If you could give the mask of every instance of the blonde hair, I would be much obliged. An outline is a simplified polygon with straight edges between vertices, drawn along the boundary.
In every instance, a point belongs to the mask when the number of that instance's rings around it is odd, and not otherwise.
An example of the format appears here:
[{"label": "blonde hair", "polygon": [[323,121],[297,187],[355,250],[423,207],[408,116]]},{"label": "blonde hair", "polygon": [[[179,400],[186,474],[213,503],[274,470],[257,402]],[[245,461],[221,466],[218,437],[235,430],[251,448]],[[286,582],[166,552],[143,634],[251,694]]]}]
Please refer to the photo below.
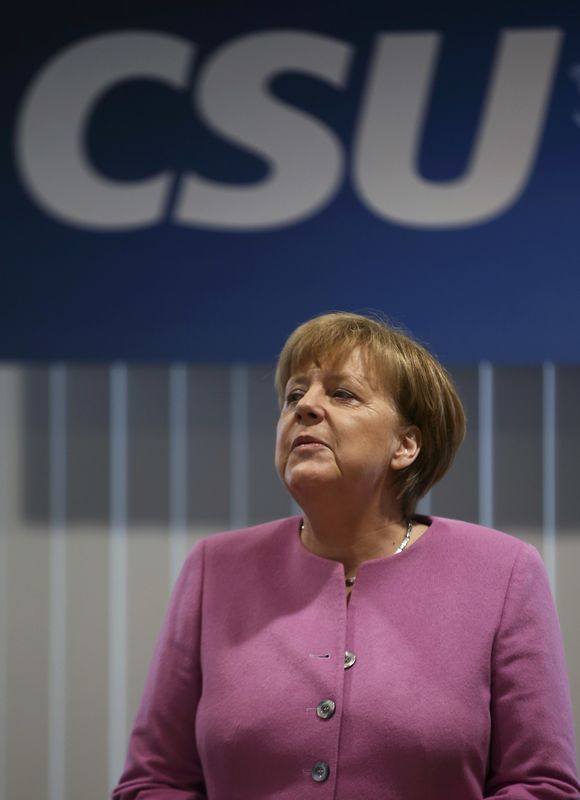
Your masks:
[{"label": "blonde hair", "polygon": [[290,335],[281,352],[276,369],[275,384],[281,406],[287,382],[296,371],[308,365],[325,359],[337,364],[346,359],[355,348],[360,348],[366,359],[370,375],[375,377],[379,388],[391,397],[404,424],[417,426],[421,433],[421,449],[415,462],[395,475],[395,486],[403,515],[407,518],[414,513],[417,502],[448,470],[465,435],[465,416],[462,404],[449,375],[439,361],[421,345],[383,320],[346,312],[336,312],[318,316],[302,324]]}]

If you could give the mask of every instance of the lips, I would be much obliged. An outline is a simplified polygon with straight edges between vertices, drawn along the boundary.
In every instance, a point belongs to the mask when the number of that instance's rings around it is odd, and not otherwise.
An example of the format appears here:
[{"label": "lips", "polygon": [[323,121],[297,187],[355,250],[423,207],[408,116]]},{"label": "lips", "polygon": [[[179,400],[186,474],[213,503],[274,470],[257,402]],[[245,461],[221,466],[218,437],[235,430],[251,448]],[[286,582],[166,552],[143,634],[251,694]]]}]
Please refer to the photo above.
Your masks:
[{"label": "lips", "polygon": [[315,437],[307,435],[300,435],[293,440],[292,445],[292,450],[302,445],[319,445],[327,447],[329,446],[326,443],[319,439]]}]

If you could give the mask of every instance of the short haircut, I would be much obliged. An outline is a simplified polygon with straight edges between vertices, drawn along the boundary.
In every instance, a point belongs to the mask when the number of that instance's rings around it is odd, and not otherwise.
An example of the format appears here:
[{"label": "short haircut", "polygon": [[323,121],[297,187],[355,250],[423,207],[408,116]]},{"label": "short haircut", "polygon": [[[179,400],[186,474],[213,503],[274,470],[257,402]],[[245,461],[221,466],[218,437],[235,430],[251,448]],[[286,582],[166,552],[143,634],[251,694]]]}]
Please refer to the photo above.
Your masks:
[{"label": "short haircut", "polygon": [[415,511],[417,503],[447,472],[465,435],[465,416],[463,407],[451,378],[437,358],[412,338],[379,317],[370,317],[347,312],[334,312],[315,317],[301,325],[290,335],[281,352],[276,369],[275,384],[279,400],[282,406],[287,382],[300,369],[323,360],[338,365],[356,348],[360,349],[366,360],[370,378],[376,378],[378,388],[391,398],[403,423],[417,426],[421,433],[421,449],[414,463],[397,473],[394,483],[403,516],[408,519]]}]

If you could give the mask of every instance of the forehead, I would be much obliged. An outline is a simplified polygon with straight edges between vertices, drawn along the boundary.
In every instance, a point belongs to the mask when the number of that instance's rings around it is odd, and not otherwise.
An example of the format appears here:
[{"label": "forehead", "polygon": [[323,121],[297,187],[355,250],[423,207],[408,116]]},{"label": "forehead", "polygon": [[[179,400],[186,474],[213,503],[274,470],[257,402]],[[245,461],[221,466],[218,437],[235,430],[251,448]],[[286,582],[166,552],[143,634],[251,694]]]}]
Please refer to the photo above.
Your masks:
[{"label": "forehead", "polygon": [[357,347],[353,350],[328,352],[316,355],[312,354],[304,354],[300,362],[293,364],[288,380],[298,377],[306,377],[316,372],[320,372],[325,376],[331,378],[346,378],[350,377],[367,384],[375,390],[385,388],[371,357],[366,348]]}]

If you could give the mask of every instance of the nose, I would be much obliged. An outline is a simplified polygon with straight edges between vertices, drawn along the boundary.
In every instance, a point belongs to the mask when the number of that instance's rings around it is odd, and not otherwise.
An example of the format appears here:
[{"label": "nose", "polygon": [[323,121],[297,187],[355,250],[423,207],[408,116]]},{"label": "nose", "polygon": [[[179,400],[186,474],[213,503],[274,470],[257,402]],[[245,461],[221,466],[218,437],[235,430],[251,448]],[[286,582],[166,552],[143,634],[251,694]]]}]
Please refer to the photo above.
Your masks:
[{"label": "nose", "polygon": [[324,415],[324,409],[317,396],[314,392],[308,391],[300,398],[295,407],[295,418],[302,424],[308,425],[315,424],[323,419]]}]

